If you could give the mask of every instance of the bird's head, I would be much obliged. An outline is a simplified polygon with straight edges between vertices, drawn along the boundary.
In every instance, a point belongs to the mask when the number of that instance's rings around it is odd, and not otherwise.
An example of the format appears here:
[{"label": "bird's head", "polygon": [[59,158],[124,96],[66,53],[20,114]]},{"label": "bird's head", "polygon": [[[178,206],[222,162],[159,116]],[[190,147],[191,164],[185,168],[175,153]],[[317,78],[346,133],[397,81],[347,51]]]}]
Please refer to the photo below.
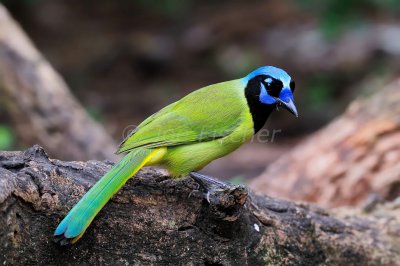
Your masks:
[{"label": "bird's head", "polygon": [[280,106],[286,109],[297,117],[298,115],[293,96],[295,88],[295,83],[287,73],[282,69],[271,66],[264,66],[255,70],[249,74],[243,79],[246,84],[246,97],[251,99],[254,104],[260,104],[274,107],[276,106]]}]

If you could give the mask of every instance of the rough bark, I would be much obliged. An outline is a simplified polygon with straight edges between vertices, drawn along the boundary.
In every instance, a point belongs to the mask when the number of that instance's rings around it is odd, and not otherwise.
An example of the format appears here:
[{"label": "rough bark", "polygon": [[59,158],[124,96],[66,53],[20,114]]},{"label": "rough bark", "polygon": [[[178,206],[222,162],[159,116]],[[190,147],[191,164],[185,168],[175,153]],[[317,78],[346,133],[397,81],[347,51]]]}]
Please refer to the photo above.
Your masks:
[{"label": "rough bark", "polygon": [[265,172],[251,183],[250,187],[259,192],[272,196],[285,197],[290,199],[312,201],[327,207],[349,205],[359,205],[367,201],[370,195],[377,195],[369,198],[392,200],[400,196],[400,80],[398,80],[369,97],[354,101],[343,115],[296,147],[268,167]]},{"label": "rough bark", "polygon": [[5,265],[57,265],[83,265],[90,264],[113,265],[146,264],[202,265],[394,265],[400,261],[400,207],[394,203],[378,207],[368,214],[359,212],[356,216],[350,210],[338,210],[329,212],[312,205],[291,202],[256,195],[239,186],[213,191],[210,203],[192,192],[196,184],[190,179],[171,180],[162,172],[152,169],[142,170],[108,203],[91,225],[84,236],[76,245],[60,247],[52,241],[52,232],[60,220],[85,192],[111,165],[99,161],[77,162],[66,162],[49,159],[42,148],[35,146],[23,152],[0,152],[0,264]]},{"label": "rough bark", "polygon": [[42,143],[50,153],[62,158],[81,160],[94,159],[111,159],[116,148],[116,144],[100,125],[90,118],[84,109],[70,92],[66,84],[60,76],[37,50],[15,21],[10,16],[4,7],[0,3],[0,88],[2,92],[2,100],[13,120],[21,141],[28,143]]}]

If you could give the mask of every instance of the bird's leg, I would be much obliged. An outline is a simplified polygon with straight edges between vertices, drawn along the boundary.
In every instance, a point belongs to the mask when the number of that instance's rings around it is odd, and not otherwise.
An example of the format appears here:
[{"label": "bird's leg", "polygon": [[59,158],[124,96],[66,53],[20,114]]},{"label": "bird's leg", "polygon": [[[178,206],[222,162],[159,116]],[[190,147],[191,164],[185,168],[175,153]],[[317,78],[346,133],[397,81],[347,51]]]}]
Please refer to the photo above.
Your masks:
[{"label": "bird's leg", "polygon": [[191,172],[189,175],[197,182],[198,182],[200,186],[206,189],[208,189],[211,187],[216,186],[223,187],[225,188],[230,186],[228,185],[223,182],[216,180],[211,177],[195,172]]},{"label": "bird's leg", "polygon": [[221,189],[229,188],[229,185],[226,184],[220,181],[218,181],[208,176],[195,172],[192,172],[188,175],[197,182],[202,190],[204,194],[203,194],[207,201],[210,202],[210,191],[212,191],[216,189]]}]

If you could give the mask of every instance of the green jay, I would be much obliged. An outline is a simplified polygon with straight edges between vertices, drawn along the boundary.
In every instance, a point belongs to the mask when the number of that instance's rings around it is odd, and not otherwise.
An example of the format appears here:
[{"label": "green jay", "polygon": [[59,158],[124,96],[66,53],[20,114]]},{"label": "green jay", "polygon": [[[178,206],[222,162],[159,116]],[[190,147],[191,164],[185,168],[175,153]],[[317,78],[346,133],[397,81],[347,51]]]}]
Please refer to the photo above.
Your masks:
[{"label": "green jay", "polygon": [[297,111],[294,103],[293,94],[296,84],[284,70],[271,66],[264,66],[255,70],[243,78],[220,83],[204,87],[193,92],[176,102],[172,103],[146,119],[120,144],[117,153],[127,153],[125,157],[121,160],[96,183],[68,213],[55,230],[54,235],[72,243],[80,239],[96,215],[115,193],[142,167],[156,165],[166,168],[171,176],[176,178],[189,175],[198,181],[209,178],[194,172],[201,169],[214,160],[230,153],[235,150],[247,141],[263,127],[270,114],[280,106],[297,116]]}]

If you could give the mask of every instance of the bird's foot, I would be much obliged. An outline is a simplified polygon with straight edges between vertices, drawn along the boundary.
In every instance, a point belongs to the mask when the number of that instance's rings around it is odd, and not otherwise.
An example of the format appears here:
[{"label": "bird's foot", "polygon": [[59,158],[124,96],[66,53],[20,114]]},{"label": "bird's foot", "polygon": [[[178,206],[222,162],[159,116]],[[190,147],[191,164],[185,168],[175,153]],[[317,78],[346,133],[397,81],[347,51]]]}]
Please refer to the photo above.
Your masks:
[{"label": "bird's foot", "polygon": [[[214,179],[208,176],[194,172],[192,172],[189,174],[191,178],[197,182],[199,186],[198,189],[193,191],[193,193],[201,192],[204,199],[206,199],[209,204],[210,202],[210,196],[212,192],[219,190],[223,190],[231,188],[231,185],[229,185],[220,181]],[[192,194],[191,192],[189,196]]]},{"label": "bird's foot", "polygon": [[193,195],[200,195],[201,198],[206,199],[209,204],[210,202],[210,192],[204,192],[200,190],[196,189],[194,190],[193,190],[189,193],[188,198],[189,198]]},{"label": "bird's foot", "polygon": [[220,219],[226,221],[235,221],[239,217],[248,196],[248,192],[245,186],[241,185],[236,185],[222,182],[214,179],[208,176],[203,175],[195,172],[192,172],[188,175],[198,183],[198,190],[192,192],[195,193],[200,192],[202,197],[208,202],[207,208],[205,210],[208,217],[212,217],[216,219]]}]

